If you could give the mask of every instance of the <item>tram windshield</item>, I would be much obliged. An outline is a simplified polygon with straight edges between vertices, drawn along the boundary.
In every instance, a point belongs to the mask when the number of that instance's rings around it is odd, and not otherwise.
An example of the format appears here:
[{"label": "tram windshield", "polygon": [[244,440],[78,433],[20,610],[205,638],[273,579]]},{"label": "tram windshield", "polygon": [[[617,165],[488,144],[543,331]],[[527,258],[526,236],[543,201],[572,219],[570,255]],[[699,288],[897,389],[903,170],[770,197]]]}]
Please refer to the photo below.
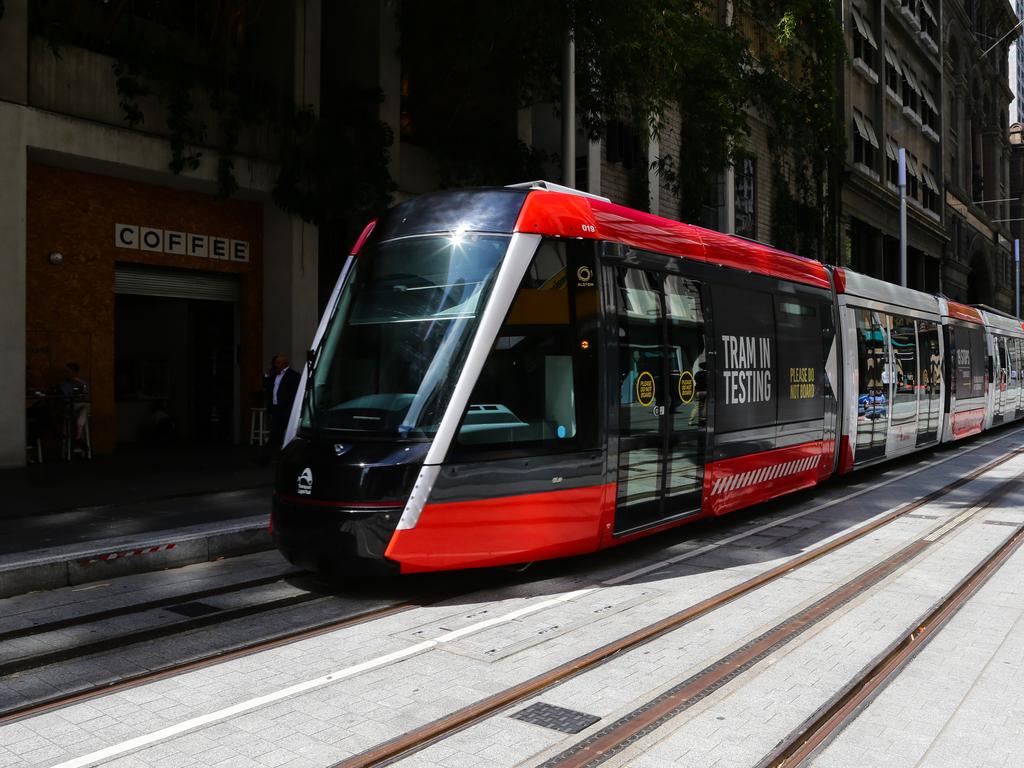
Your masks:
[{"label": "tram windshield", "polygon": [[437,429],[461,369],[510,236],[460,234],[402,238],[371,247],[359,255],[347,279],[335,313],[330,321],[313,375],[313,385],[303,406],[302,427],[376,438],[395,439],[429,438]]}]

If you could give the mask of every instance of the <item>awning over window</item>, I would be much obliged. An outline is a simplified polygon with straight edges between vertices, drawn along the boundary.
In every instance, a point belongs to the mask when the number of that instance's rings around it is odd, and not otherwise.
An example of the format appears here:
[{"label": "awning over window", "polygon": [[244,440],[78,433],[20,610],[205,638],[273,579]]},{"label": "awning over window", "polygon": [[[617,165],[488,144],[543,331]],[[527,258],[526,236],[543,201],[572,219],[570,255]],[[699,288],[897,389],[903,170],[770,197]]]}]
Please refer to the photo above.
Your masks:
[{"label": "awning over window", "polygon": [[905,61],[902,64],[903,76],[914,91],[919,93],[919,87],[915,77]]},{"label": "awning over window", "polygon": [[894,161],[898,161],[898,147],[895,141],[890,137],[886,137],[886,154],[889,159]]},{"label": "awning over window", "polygon": [[875,40],[870,26],[857,9],[851,6],[851,10],[855,25],[861,35],[871,46],[877,50],[878,46]]},{"label": "awning over window", "polygon": [[932,112],[937,113],[938,111],[935,103],[929,89],[922,87],[921,92],[923,98],[929,108]]},{"label": "awning over window", "polygon": [[878,140],[874,132],[870,119],[866,118],[858,111],[854,109],[853,114],[855,126],[858,133],[862,138],[876,148],[879,148]]},{"label": "awning over window", "polygon": [[926,186],[931,189],[934,193],[939,194],[939,189],[936,180],[930,171],[926,167],[922,165],[921,170],[922,177]]},{"label": "awning over window", "polygon": [[905,153],[907,171],[908,175],[914,176],[916,178],[920,178],[917,163],[911,154],[909,152]]},{"label": "awning over window", "polygon": [[886,63],[893,67],[898,75],[902,78],[903,71],[898,61],[896,53],[890,45],[886,44],[885,51],[885,59]]}]

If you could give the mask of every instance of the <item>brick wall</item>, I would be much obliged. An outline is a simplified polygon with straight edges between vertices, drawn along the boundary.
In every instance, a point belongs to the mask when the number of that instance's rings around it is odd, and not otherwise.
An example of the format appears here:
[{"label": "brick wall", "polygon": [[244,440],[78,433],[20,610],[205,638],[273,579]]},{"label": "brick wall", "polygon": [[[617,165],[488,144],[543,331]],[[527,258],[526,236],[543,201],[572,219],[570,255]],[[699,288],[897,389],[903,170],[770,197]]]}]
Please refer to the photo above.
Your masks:
[{"label": "brick wall", "polygon": [[[249,393],[260,388],[262,321],[262,248],[263,220],[262,205],[31,163],[27,180],[27,308],[26,312],[28,384],[33,387],[50,387],[59,380],[64,363],[75,361],[81,366],[81,375],[90,382],[92,390],[91,427],[94,451],[111,452],[114,444],[114,263],[125,262],[241,275],[240,332],[240,391],[237,398],[238,408],[248,408]],[[249,241],[250,262],[244,263],[115,247],[115,225],[120,223]],[[64,255],[63,266],[49,264],[48,255],[56,250]]]}]

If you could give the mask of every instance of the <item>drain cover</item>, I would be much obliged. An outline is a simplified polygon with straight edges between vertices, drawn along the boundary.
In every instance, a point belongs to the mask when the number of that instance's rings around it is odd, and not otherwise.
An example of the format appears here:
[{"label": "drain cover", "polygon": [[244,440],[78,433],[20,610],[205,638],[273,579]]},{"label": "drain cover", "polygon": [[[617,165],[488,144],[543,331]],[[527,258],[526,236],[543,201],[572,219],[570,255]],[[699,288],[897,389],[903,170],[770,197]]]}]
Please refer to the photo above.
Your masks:
[{"label": "drain cover", "polygon": [[167,610],[189,618],[199,617],[219,612],[223,609],[222,608],[198,601],[184,603],[179,605],[168,607]]},{"label": "drain cover", "polygon": [[516,719],[566,733],[578,733],[593,724],[599,721],[599,717],[585,713],[548,704],[542,702],[538,702],[510,716]]}]

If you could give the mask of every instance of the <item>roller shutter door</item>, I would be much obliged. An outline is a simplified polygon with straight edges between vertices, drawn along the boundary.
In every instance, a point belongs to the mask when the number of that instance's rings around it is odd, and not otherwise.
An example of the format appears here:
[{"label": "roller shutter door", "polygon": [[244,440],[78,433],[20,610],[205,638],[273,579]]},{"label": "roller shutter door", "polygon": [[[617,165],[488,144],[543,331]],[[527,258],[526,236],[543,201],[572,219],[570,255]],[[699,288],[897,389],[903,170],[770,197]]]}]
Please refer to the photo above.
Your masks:
[{"label": "roller shutter door", "polygon": [[137,295],[189,299],[237,302],[240,297],[240,279],[236,275],[184,270],[172,270],[121,264],[115,266],[115,282],[114,289],[116,294]]}]

